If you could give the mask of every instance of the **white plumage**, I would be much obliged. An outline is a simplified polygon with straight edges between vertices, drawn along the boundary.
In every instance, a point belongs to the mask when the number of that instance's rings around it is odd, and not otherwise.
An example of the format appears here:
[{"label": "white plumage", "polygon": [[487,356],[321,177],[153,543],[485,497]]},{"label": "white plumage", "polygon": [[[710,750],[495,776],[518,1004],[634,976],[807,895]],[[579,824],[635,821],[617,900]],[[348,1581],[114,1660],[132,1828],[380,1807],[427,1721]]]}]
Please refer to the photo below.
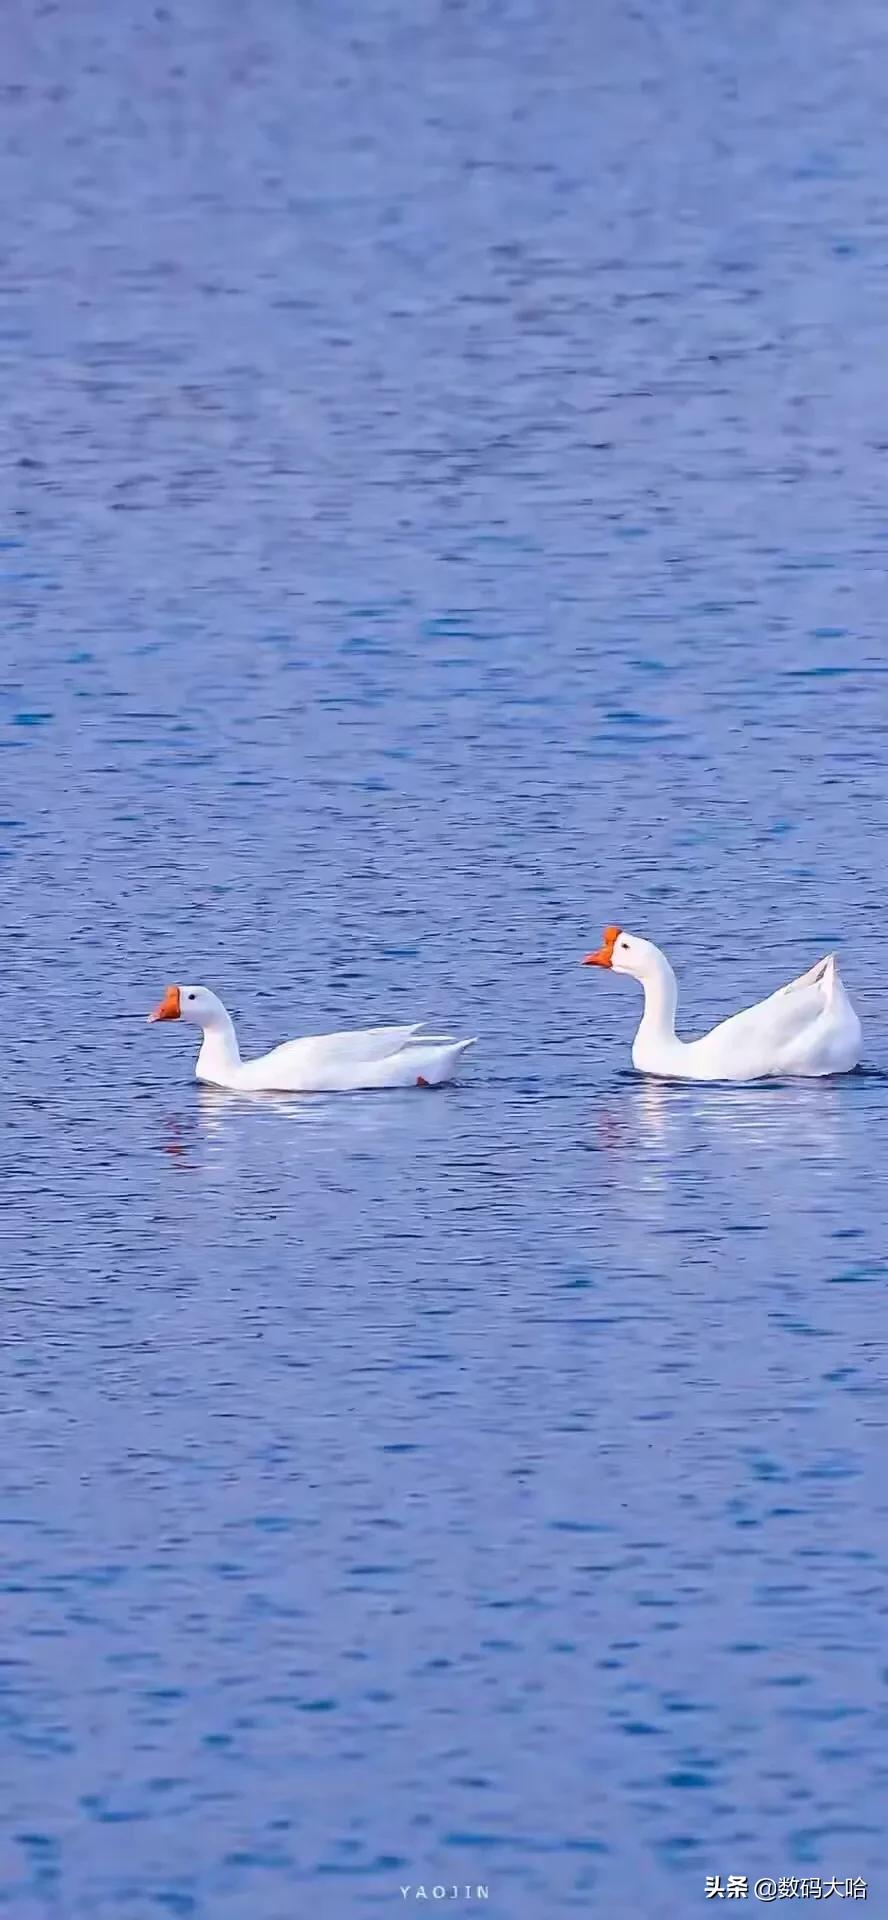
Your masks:
[{"label": "white plumage", "polygon": [[451,1078],[460,1057],[474,1040],[424,1034],[421,1025],[383,1027],[317,1036],[285,1042],[257,1060],[242,1062],[233,1023],[222,1002],[209,988],[199,986],[170,986],[158,1007],[148,1016],[150,1021],[184,1020],[203,1029],[203,1041],[195,1069],[198,1080],[236,1091],[344,1092],[366,1089],[437,1085]]}]

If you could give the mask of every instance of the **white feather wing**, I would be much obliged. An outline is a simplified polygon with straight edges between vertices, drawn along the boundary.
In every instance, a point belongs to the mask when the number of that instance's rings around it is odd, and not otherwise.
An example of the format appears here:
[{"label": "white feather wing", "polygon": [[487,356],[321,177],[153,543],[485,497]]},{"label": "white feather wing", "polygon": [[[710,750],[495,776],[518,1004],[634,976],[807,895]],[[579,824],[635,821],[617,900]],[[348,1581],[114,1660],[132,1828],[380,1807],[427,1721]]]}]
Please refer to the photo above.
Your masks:
[{"label": "white feather wing", "polygon": [[855,1034],[859,1048],[859,1024],[846,996],[834,957],[830,955],[762,1001],[722,1022],[697,1044],[705,1053],[710,1067],[722,1062],[728,1075],[741,1060],[750,1076],[783,1071],[832,1070],[818,1067],[819,1058],[831,1058],[837,1042],[840,1056],[853,1049]]},{"label": "white feather wing", "polygon": [[317,1036],[284,1043],[260,1059],[243,1064],[237,1083],[247,1090],[290,1091],[318,1091],[347,1089],[358,1083],[363,1070],[398,1053],[420,1037],[420,1025],[383,1027]]}]

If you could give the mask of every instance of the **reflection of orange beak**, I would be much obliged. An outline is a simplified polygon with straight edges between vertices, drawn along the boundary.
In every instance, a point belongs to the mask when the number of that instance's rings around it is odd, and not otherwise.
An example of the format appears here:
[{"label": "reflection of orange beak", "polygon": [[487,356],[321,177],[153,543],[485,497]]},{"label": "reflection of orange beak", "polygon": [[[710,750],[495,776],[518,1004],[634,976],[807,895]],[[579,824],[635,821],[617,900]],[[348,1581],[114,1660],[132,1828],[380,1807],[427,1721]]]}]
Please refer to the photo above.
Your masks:
[{"label": "reflection of orange beak", "polygon": [[585,956],[582,964],[611,968],[613,964],[613,950],[622,929],[616,926],[609,926],[605,929],[602,946],[598,950]]},{"label": "reflection of orange beak", "polygon": [[149,1023],[173,1020],[181,1018],[180,989],[178,985],[171,985],[167,988],[164,998],[148,1016]]}]

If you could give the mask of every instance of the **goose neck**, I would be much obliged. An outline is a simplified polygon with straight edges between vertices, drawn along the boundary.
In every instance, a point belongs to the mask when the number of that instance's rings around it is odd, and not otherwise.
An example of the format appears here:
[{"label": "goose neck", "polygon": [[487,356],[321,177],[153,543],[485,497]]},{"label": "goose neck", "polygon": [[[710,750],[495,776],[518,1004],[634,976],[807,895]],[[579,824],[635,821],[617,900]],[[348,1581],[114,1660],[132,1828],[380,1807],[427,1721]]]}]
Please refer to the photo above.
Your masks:
[{"label": "goose neck", "polygon": [[655,949],[642,981],[644,996],[644,1012],[639,1032],[652,1039],[675,1041],[675,1020],[678,995],[676,977],[666,957]]},{"label": "goose neck", "polygon": [[203,1030],[203,1040],[197,1063],[197,1076],[209,1080],[220,1080],[241,1064],[240,1052],[233,1023],[225,1008],[220,1008],[208,1021]]}]

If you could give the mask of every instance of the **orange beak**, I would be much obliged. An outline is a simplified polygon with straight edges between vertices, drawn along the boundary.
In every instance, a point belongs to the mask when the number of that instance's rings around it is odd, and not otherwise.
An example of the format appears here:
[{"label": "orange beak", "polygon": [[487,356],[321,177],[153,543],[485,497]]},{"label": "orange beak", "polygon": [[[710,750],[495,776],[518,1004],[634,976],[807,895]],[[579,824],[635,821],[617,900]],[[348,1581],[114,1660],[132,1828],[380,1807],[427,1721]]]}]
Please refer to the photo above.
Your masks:
[{"label": "orange beak", "polygon": [[169,985],[163,999],[158,1005],[148,1016],[149,1023],[173,1020],[181,1018],[180,989],[178,985]]},{"label": "orange beak", "polygon": [[605,968],[611,968],[613,964],[613,950],[622,930],[618,927],[611,925],[605,929],[602,946],[596,951],[585,956],[582,964],[599,966]]}]

